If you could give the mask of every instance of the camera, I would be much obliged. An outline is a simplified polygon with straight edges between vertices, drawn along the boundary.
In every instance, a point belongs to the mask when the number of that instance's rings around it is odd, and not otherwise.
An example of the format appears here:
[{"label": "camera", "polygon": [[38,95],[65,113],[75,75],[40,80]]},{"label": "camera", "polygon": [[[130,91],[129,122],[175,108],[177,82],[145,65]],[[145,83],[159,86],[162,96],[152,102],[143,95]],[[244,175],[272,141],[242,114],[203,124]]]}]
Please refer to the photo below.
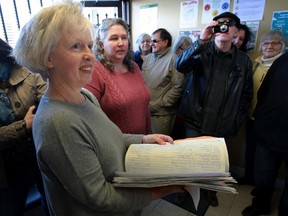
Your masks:
[{"label": "camera", "polygon": [[229,25],[225,22],[219,22],[215,27],[214,25],[213,32],[214,33],[225,33],[229,31]]}]

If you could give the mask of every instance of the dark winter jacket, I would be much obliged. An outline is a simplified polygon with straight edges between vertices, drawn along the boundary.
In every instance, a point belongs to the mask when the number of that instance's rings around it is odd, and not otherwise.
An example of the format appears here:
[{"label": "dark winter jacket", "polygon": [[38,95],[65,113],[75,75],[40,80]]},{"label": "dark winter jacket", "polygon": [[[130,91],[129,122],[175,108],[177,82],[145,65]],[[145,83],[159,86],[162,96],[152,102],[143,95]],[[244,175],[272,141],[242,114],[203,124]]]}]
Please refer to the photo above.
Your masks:
[{"label": "dark winter jacket", "polygon": [[262,84],[258,92],[257,99],[257,103],[256,108],[254,112],[255,120],[255,131],[264,142],[259,142],[262,144],[267,145],[270,149],[282,152],[288,153],[288,143],[287,139],[288,125],[288,61],[288,52],[276,59],[268,71]]},{"label": "dark winter jacket", "polygon": [[233,45],[231,51],[227,53],[220,52],[216,49],[214,41],[201,45],[196,41],[183,51],[183,53],[177,57],[174,64],[176,69],[186,75],[186,87],[180,104],[178,113],[190,126],[204,135],[208,135],[220,137],[228,137],[236,134],[245,118],[249,106],[252,98],[253,89],[252,72],[252,63],[249,57],[244,53],[240,51]]}]

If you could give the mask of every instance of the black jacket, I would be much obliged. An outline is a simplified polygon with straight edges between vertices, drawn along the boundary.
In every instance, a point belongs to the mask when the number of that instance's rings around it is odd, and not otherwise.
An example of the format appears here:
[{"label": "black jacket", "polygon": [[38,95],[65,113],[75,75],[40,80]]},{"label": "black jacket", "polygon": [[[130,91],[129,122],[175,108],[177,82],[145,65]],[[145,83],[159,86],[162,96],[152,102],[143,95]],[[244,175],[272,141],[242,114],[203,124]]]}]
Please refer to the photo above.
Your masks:
[{"label": "black jacket", "polygon": [[180,104],[178,113],[190,126],[204,135],[208,135],[222,137],[228,137],[236,134],[246,116],[247,111],[251,101],[253,92],[252,67],[252,63],[249,57],[244,53],[239,51],[234,45],[230,53],[223,53],[218,51],[215,47],[214,40],[204,45],[200,45],[198,41],[192,44],[180,55],[176,59],[174,65],[179,72],[186,74],[186,87]]},{"label": "black jacket", "polygon": [[257,99],[257,103],[256,108],[254,113],[255,121],[255,130],[256,132],[264,142],[259,142],[269,147],[270,149],[282,152],[288,153],[288,143],[287,139],[288,127],[288,52],[276,59],[268,71],[262,84],[258,92]]}]

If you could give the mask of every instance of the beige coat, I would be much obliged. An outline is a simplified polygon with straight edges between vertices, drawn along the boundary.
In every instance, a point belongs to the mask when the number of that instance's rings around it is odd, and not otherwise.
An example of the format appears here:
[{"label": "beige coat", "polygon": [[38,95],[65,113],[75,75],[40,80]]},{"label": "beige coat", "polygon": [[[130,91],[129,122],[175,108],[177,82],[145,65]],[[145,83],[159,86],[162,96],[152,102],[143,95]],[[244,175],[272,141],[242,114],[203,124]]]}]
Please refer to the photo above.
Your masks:
[{"label": "beige coat", "polygon": [[2,150],[13,147],[22,146],[32,142],[32,134],[27,134],[24,127],[22,126],[22,122],[30,106],[35,105],[39,103],[41,97],[46,89],[47,85],[45,81],[41,77],[39,74],[35,74],[31,72],[24,68],[14,68],[10,77],[9,81],[12,86],[9,90],[8,94],[11,102],[12,108],[17,119],[15,122],[7,126],[0,127],[0,177],[0,188],[4,186],[6,182],[4,169],[2,157]]}]

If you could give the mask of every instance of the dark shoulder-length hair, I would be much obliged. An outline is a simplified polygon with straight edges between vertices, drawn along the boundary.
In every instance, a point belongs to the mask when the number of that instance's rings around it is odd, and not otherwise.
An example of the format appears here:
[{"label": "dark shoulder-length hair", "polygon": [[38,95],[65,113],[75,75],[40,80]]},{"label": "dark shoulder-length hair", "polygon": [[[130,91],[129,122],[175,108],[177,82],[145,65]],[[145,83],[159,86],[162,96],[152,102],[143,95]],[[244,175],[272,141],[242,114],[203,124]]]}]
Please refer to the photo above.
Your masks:
[{"label": "dark shoulder-length hair", "polygon": [[0,38],[0,63],[5,63],[9,64],[10,67],[20,67],[12,53],[13,49],[9,44]]},{"label": "dark shoulder-length hair", "polygon": [[112,62],[107,58],[102,47],[102,42],[105,38],[107,35],[108,30],[113,26],[117,25],[121,25],[126,31],[128,38],[128,51],[125,57],[124,56],[123,64],[126,65],[129,71],[134,71],[134,67],[132,62],[133,56],[133,52],[131,47],[131,43],[129,33],[129,28],[126,22],[120,18],[109,18],[104,20],[98,28],[96,33],[95,44],[94,48],[93,49],[96,59],[98,59],[109,71],[113,72],[114,70],[114,66]]},{"label": "dark shoulder-length hair", "polygon": [[247,25],[243,24],[240,24],[238,28],[238,30],[243,30],[245,31],[245,35],[242,45],[238,48],[241,50],[245,52],[249,51],[248,50],[248,43],[252,38],[252,33]]}]

